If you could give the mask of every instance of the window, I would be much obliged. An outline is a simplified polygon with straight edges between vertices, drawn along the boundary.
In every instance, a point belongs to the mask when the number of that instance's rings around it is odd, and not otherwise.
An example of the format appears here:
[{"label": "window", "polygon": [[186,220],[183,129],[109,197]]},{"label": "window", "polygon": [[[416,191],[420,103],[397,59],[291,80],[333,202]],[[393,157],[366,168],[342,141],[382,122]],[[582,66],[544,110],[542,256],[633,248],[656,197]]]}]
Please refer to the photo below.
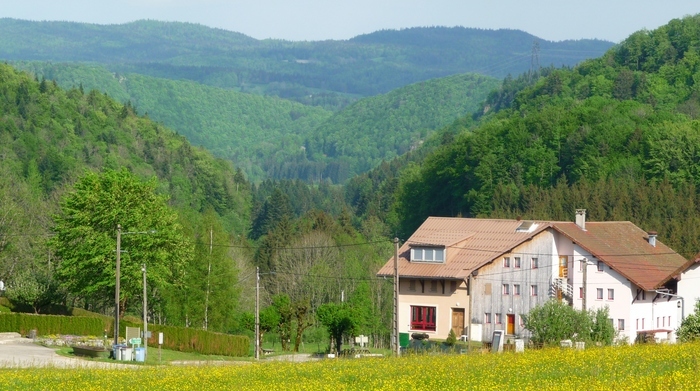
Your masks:
[{"label": "window", "polygon": [[538,258],[532,258],[531,261],[531,268],[533,269],[537,269],[538,267]]},{"label": "window", "polygon": [[505,268],[509,268],[510,266],[510,257],[504,257],[503,260],[503,267]]},{"label": "window", "polygon": [[608,300],[614,300],[614,289],[608,289]]},{"label": "window", "polygon": [[491,313],[485,313],[484,322],[486,324],[490,324],[491,322]]},{"label": "window", "polygon": [[636,320],[636,329],[639,330],[640,328],[640,320],[638,317]]},{"label": "window", "polygon": [[597,299],[599,300],[603,300],[603,288],[597,288]]},{"label": "window", "polygon": [[521,258],[519,257],[515,257],[514,260],[514,267],[517,268],[521,268]]},{"label": "window", "polygon": [[538,286],[536,285],[531,285],[531,296],[537,296],[538,294]]},{"label": "window", "polygon": [[583,272],[582,271],[584,270],[586,263],[586,261],[585,260],[581,260],[580,262],[579,260],[579,271]]},{"label": "window", "polygon": [[644,318],[640,319],[642,320],[642,329],[646,328],[645,327],[645,320]]},{"label": "window", "polygon": [[444,262],[444,249],[440,248],[432,248],[416,247],[411,249],[411,261],[433,262],[442,263]]},{"label": "window", "polygon": [[438,281],[436,280],[431,280],[430,291],[433,292],[437,292],[438,288]]},{"label": "window", "polygon": [[411,306],[411,323],[410,325],[412,330],[436,331],[435,321],[436,317],[436,307]]},{"label": "window", "polygon": [[510,295],[510,285],[508,284],[503,284],[503,295]]},{"label": "window", "polygon": [[520,285],[519,284],[515,284],[513,287],[513,295],[519,296],[521,293],[520,289]]},{"label": "window", "polygon": [[623,319],[618,319],[618,329],[621,330],[625,330],[625,320]]},{"label": "window", "polygon": [[671,325],[671,316],[667,316],[668,321],[667,323],[670,328]]},{"label": "window", "polygon": [[584,291],[583,287],[580,287],[579,290],[579,298],[582,299],[583,299],[584,295]]},{"label": "window", "polygon": [[597,271],[599,272],[603,272],[604,270],[604,265],[602,261],[598,261],[597,264]]},{"label": "window", "polygon": [[496,313],[495,316],[495,323],[497,324],[501,324],[502,322],[502,320],[501,313]]},{"label": "window", "polygon": [[660,322],[660,317],[657,317],[656,327],[659,328],[661,327]]}]

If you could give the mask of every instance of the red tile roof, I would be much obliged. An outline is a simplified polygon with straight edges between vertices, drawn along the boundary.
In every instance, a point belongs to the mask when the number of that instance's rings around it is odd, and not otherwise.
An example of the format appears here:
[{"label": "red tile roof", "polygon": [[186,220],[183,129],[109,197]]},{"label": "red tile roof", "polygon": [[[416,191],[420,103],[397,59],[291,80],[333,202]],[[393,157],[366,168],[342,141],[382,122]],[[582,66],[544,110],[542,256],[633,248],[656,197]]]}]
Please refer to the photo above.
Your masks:
[{"label": "red tile roof", "polygon": [[[647,233],[630,222],[586,222],[585,232],[572,222],[535,221],[535,227],[528,232],[516,232],[523,222],[516,220],[429,217],[399,250],[399,275],[409,277],[464,279],[473,271],[499,258],[526,240],[551,227],[565,236],[638,286],[647,290],[659,289],[669,280],[678,275],[692,263],[656,239],[656,247],[649,245]],[[443,263],[421,262],[409,262],[411,246],[445,246],[447,260]],[[377,272],[378,276],[393,276],[393,257]]]},{"label": "red tile roof", "polygon": [[[550,222],[538,221],[532,232],[517,232],[516,230],[523,222],[516,220],[505,220],[462,218],[429,217],[403,245],[399,251],[399,272],[400,276],[464,279],[473,271],[506,253],[524,241],[551,226]],[[446,247],[446,261],[442,263],[420,262],[409,262],[411,245],[415,247],[423,245],[437,245]],[[393,256],[379,271],[376,275],[383,276],[393,276]]]},{"label": "red tile roof", "polygon": [[586,222],[585,231],[572,222],[557,222],[552,226],[558,231],[568,237],[594,256],[638,286],[646,290],[652,290],[662,287],[666,282],[686,269],[692,263],[662,243],[657,238],[655,247],[648,243],[648,234],[644,231],[630,222]]}]

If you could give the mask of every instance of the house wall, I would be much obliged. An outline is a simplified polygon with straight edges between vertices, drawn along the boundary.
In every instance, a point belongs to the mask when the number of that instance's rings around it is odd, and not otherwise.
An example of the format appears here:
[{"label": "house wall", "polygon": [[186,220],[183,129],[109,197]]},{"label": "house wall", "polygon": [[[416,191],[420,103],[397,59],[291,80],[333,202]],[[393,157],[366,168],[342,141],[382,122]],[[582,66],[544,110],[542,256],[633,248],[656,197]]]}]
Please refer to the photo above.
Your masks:
[{"label": "house wall", "polygon": [[[399,333],[412,333],[416,332],[427,333],[431,339],[446,339],[452,326],[452,309],[463,309],[465,316],[465,324],[461,325],[461,329],[465,328],[469,305],[469,297],[467,293],[467,287],[464,281],[437,279],[400,278],[399,291]],[[428,306],[436,308],[436,331],[417,330],[411,329],[411,306]],[[433,286],[432,281],[436,281],[436,291],[430,290]],[[452,289],[452,281],[455,281],[455,290]],[[443,294],[442,286],[443,281],[445,289]],[[456,335],[458,339],[462,333]]]},{"label": "house wall", "polygon": [[[607,306],[609,310],[609,318],[613,320],[613,325],[617,333],[618,339],[634,343],[638,332],[663,329],[668,330],[675,330],[679,324],[677,301],[669,296],[661,296],[651,291],[644,291],[605,264],[603,264],[603,271],[598,271],[598,259],[592,256],[577,245],[573,244],[573,252],[568,281],[573,287],[574,294],[573,301],[573,307],[579,310],[583,309],[583,300],[580,296],[580,288],[583,288],[583,272],[579,261],[586,259],[585,267],[587,267],[586,306],[588,310],[597,310]],[[666,332],[661,332],[656,335],[662,339],[675,339],[674,335]],[[608,290],[613,288],[614,298],[610,301]],[[603,289],[603,299],[598,299],[598,289]],[[620,320],[624,320],[624,329],[620,329]]]},{"label": "house wall", "polygon": [[[504,330],[507,334],[507,314],[515,315],[514,336],[519,337],[528,337],[529,333],[522,325],[522,315],[527,314],[532,308],[549,300],[551,296],[551,285],[552,271],[559,266],[553,230],[546,230],[513,249],[510,253],[498,258],[490,264],[484,266],[478,270],[478,275],[472,278],[473,289],[472,312],[471,323],[482,325],[483,341],[491,341],[494,330]],[[503,267],[503,257],[510,257],[511,267]],[[515,268],[514,261],[515,257],[521,257],[521,268]],[[531,266],[532,258],[538,258],[538,266],[535,270]],[[538,288],[537,296],[532,296],[531,289],[533,285]],[[510,294],[503,294],[504,283],[509,286]],[[520,295],[514,294],[514,288],[516,284],[520,285]],[[486,314],[490,314],[491,321],[487,323]],[[497,322],[497,314],[501,316],[500,323]]]},{"label": "house wall", "polygon": [[680,275],[681,277],[677,284],[677,294],[684,298],[685,306],[685,317],[694,313],[695,305],[696,301],[700,299],[700,264],[695,263]]}]

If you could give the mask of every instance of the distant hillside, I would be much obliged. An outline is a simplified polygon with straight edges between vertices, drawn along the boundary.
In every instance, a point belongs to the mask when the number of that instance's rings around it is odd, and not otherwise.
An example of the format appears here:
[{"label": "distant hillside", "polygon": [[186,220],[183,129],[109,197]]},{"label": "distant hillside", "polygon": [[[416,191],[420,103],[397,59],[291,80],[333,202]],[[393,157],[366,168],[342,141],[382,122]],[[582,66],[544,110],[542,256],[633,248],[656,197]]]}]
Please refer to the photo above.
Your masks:
[{"label": "distant hillside", "polygon": [[143,21],[120,25],[101,25],[61,22],[34,22],[0,18],[0,60],[35,60],[61,62],[79,61],[109,64],[112,71],[122,73],[137,73],[166,78],[191,80],[220,87],[241,89],[279,96],[329,108],[348,103],[346,94],[368,96],[386,92],[412,83],[449,75],[473,72],[500,78],[510,74],[519,74],[531,68],[532,42],[539,42],[539,61],[541,65],[571,66],[585,59],[599,56],[613,45],[609,42],[593,40],[549,42],[518,30],[487,30],[439,27],[384,31],[357,37],[347,41],[294,42],[275,40],[256,40],[241,34],[187,23]]},{"label": "distant hillside", "polygon": [[282,162],[299,153],[306,139],[312,136],[312,131],[332,114],[320,108],[307,106],[280,98],[259,96],[203,85],[190,81],[178,81],[133,74],[112,74],[103,67],[96,65],[68,64],[54,64],[42,62],[21,62],[14,65],[34,73],[39,78],[53,79],[66,88],[70,88],[82,85],[84,90],[98,89],[124,102],[131,101],[140,113],[147,113],[150,118],[161,122],[184,136],[194,145],[203,146],[216,155],[231,161],[246,172],[251,180],[261,180],[268,176],[261,168]]},{"label": "distant hillside", "polygon": [[[474,112],[489,92],[500,84],[496,79],[473,74],[465,74],[430,80],[401,88],[386,94],[364,99],[337,113],[316,129],[314,136],[310,137],[306,143],[306,155],[312,165],[319,162],[330,162],[324,173],[335,181],[343,182],[348,178],[377,166],[383,160],[388,160],[418,147],[436,130],[445,126],[459,117]],[[285,168],[291,169],[294,167],[288,164]]]},{"label": "distant hillside", "polygon": [[[396,224],[395,230],[406,236],[429,216],[484,216],[571,220],[575,208],[587,208],[590,220],[629,220],[646,229],[658,231],[665,243],[688,257],[700,250],[700,238],[695,227],[700,226],[700,149],[700,94],[697,89],[700,40],[700,15],[674,20],[656,30],[637,32],[599,59],[589,60],[572,69],[552,70],[532,86],[508,80],[503,86],[523,86],[496,112],[489,112],[476,122],[465,119],[457,137],[426,156],[400,169],[383,165],[363,179],[353,180],[348,197],[360,209]],[[374,212],[365,206],[379,204],[364,190],[370,183],[373,189],[389,189],[392,194],[375,195],[394,204]]]},{"label": "distant hillside", "polygon": [[98,65],[36,62],[20,62],[12,64],[34,74],[39,78],[53,79],[66,89],[82,85],[84,90],[98,89],[124,102],[131,101],[139,111],[179,132],[194,144],[205,147],[218,156],[232,161],[256,181],[264,178],[317,180],[325,178],[337,183],[377,165],[384,159],[390,159],[420,145],[433,131],[477,109],[489,92],[499,84],[496,79],[471,74],[451,76],[410,85],[383,95],[363,99],[332,116],[328,111],[273,97],[264,97],[202,85],[189,81],[177,81],[134,74],[115,74]]}]

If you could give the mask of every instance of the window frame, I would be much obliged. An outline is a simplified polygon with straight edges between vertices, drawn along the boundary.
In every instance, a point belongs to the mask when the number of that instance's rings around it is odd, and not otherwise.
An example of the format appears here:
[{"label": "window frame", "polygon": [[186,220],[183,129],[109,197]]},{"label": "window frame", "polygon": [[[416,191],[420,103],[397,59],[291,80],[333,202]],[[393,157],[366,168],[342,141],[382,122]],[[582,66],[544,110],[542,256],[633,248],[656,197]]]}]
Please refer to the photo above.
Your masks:
[{"label": "window frame", "polygon": [[537,269],[539,268],[538,259],[537,257],[533,257],[532,259],[531,257],[531,269]]},{"label": "window frame", "polygon": [[538,296],[538,285],[531,285],[531,296],[535,297]]},{"label": "window frame", "polygon": [[604,263],[602,261],[598,261],[597,264],[597,272],[604,272]]},{"label": "window frame", "polygon": [[510,268],[511,263],[510,262],[510,257],[503,257],[503,268]]},{"label": "window frame", "polygon": [[510,285],[508,284],[502,284],[502,291],[503,295],[510,295]]},{"label": "window frame", "polygon": [[521,268],[521,257],[514,257],[514,268]]},{"label": "window frame", "polygon": [[[410,262],[440,263],[445,263],[446,253],[446,249],[441,247],[411,247],[410,252]],[[431,259],[427,259],[428,249],[431,255]],[[420,258],[416,257],[420,253]],[[438,254],[439,254],[441,259],[438,259]]]},{"label": "window frame", "polygon": [[625,319],[618,319],[618,330],[625,330]]},{"label": "window frame", "polygon": [[614,301],[615,296],[614,293],[614,288],[608,288],[608,299],[606,300],[613,301]]},{"label": "window frame", "polygon": [[604,296],[604,289],[602,288],[597,288],[596,292],[597,292],[596,300],[603,300]]},{"label": "window frame", "polygon": [[514,284],[513,287],[513,295],[515,296],[519,296],[521,295],[520,284]]},{"label": "window frame", "polygon": [[495,324],[502,324],[502,314],[500,313],[496,313],[495,316]]},{"label": "window frame", "polygon": [[410,321],[410,329],[420,331],[430,331],[434,332],[436,331],[437,307],[433,306],[410,305],[411,314]]},{"label": "window frame", "polygon": [[491,324],[492,322],[492,320],[491,313],[486,312],[485,314],[484,312],[484,324]]}]

